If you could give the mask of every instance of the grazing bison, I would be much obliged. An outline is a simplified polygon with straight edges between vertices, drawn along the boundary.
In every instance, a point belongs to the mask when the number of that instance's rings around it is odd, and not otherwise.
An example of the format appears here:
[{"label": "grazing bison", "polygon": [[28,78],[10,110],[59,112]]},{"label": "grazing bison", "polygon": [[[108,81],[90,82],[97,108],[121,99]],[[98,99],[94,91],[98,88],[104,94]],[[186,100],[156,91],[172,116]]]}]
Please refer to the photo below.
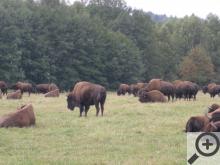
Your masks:
[{"label": "grazing bison", "polygon": [[[74,87],[73,91],[68,94],[67,97],[67,104],[68,109],[73,110],[76,106],[80,108],[80,118],[82,115],[83,111],[85,111],[85,116],[87,116],[87,113],[90,107],[90,105],[95,105],[96,109],[96,116],[98,116],[100,109],[101,106],[101,114],[103,117],[105,98],[106,100],[106,90],[103,86],[95,84],[88,82],[82,81],[84,82],[78,82]],[[100,104],[100,108],[99,106]]]},{"label": "grazing bison", "polygon": [[119,95],[125,95],[126,93],[130,94],[130,89],[129,85],[125,84],[120,84],[118,90],[117,91],[117,95],[121,96]]},{"label": "grazing bison", "polygon": [[141,92],[139,96],[139,101],[143,103],[146,102],[165,102],[167,101],[165,96],[164,95],[164,94],[157,90],[153,90],[149,92],[143,91]]},{"label": "grazing bison", "polygon": [[54,90],[59,89],[56,84],[52,83],[50,84],[40,84],[36,85],[36,89],[37,93],[43,93],[44,94]]},{"label": "grazing bison", "polygon": [[22,94],[20,89],[14,92],[13,92],[7,94],[7,99],[21,99],[22,98]]},{"label": "grazing bison", "polygon": [[147,87],[148,83],[138,83],[136,84],[131,84],[130,87],[130,91],[135,97],[138,96],[138,91],[142,89],[143,88]]},{"label": "grazing bison", "polygon": [[0,81],[0,88],[2,92],[3,95],[7,95],[7,88],[8,88],[6,83],[4,81]]},{"label": "grazing bison", "polygon": [[15,112],[13,112],[9,114],[5,115],[1,117],[0,118],[0,127],[27,127],[33,125],[35,125],[35,115],[33,110],[33,106],[30,104],[23,106]]},{"label": "grazing bison", "polygon": [[49,92],[45,94],[45,97],[59,97],[59,89],[55,89],[55,90]]},{"label": "grazing bison", "polygon": [[151,82],[150,80],[146,89],[148,91],[157,90],[161,92],[166,96],[168,97],[168,101],[170,101],[171,97],[173,101],[174,99],[175,91],[175,87],[172,83],[164,81],[160,79],[152,79]]},{"label": "grazing bison", "polygon": [[198,132],[205,131],[206,126],[209,124],[209,118],[206,116],[192,116],[194,117],[190,117],[190,118],[187,122],[185,132]]},{"label": "grazing bison", "polygon": [[21,94],[25,93],[23,92],[28,92],[28,93],[30,97],[30,93],[33,92],[33,88],[32,84],[28,83],[20,82],[15,83],[17,84],[12,85],[12,87],[10,88],[17,90],[21,90]]}]

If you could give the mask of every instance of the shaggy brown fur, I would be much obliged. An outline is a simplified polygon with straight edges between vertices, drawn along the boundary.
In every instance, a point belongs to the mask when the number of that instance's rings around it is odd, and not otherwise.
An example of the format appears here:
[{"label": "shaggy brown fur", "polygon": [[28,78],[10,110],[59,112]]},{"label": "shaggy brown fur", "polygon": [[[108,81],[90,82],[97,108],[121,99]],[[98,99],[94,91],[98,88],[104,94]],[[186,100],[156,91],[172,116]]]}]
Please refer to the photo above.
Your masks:
[{"label": "shaggy brown fur", "polygon": [[12,92],[7,94],[7,99],[21,99],[22,97],[22,95],[21,90],[16,90],[18,91]]},{"label": "shaggy brown fur", "polygon": [[144,91],[142,92],[141,93],[139,97],[139,101],[143,103],[144,102],[165,102],[167,101],[165,96],[164,95],[164,94],[157,90],[153,90],[149,92]]},{"label": "shaggy brown fur", "polygon": [[206,126],[209,124],[209,118],[206,116],[192,116],[194,117],[190,117],[190,118],[187,122],[185,132],[197,132],[204,131]]},{"label": "shaggy brown fur", "polygon": [[12,86],[12,89],[19,90],[21,90],[22,95],[24,92],[28,92],[28,93],[30,97],[30,94],[33,90],[32,84],[28,83],[20,82],[18,82]]},{"label": "shaggy brown fur", "polygon": [[165,81],[164,81],[160,79],[152,79],[149,83],[146,89],[146,91],[148,91],[157,90],[161,92],[166,96],[168,97],[168,102],[172,97],[172,100],[174,100],[175,88],[175,87],[172,83]]},{"label": "shaggy brown fur", "polygon": [[37,93],[43,93],[44,94],[54,90],[59,89],[57,85],[53,83],[49,84],[40,84],[36,85],[36,89]]},{"label": "shaggy brown fur", "polygon": [[85,111],[85,116],[87,116],[87,113],[90,107],[90,105],[95,105],[96,109],[96,116],[98,116],[100,108],[99,105],[101,106],[101,113],[103,117],[105,98],[106,100],[106,90],[103,86],[95,84],[88,82],[82,81],[84,82],[78,82],[74,87],[73,91],[68,94],[67,97],[67,104],[68,109],[73,110],[74,110],[75,106],[79,107],[80,109],[80,117],[82,116],[82,112]]},{"label": "shaggy brown fur", "polygon": [[118,90],[117,91],[117,95],[121,96],[119,95],[125,95],[126,93],[130,94],[130,89],[129,85],[125,84],[120,84]]},{"label": "shaggy brown fur", "polygon": [[9,114],[5,115],[0,118],[0,127],[27,127],[33,125],[35,125],[35,115],[33,110],[33,106],[31,104],[27,104],[29,105],[23,106],[15,112],[13,112]]},{"label": "shaggy brown fur", "polygon": [[59,89],[55,89],[55,90],[49,92],[45,94],[45,97],[59,97]]}]

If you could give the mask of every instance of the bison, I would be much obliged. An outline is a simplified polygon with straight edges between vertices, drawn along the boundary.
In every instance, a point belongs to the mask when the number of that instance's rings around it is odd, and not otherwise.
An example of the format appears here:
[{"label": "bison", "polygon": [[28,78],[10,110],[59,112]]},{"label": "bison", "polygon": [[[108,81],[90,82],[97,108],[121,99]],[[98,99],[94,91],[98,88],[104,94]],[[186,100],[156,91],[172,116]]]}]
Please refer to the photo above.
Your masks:
[{"label": "bison", "polygon": [[203,87],[202,90],[204,94],[208,93],[211,95],[209,96],[213,98],[218,94],[220,94],[220,85],[218,85],[214,83],[212,83],[208,84],[208,85]]},{"label": "bison", "polygon": [[192,116],[194,117],[189,117],[191,118],[187,121],[186,125],[185,132],[199,132],[204,131],[206,127],[209,123],[209,118],[206,116]]},{"label": "bison", "polygon": [[54,90],[59,89],[56,84],[52,83],[50,84],[40,84],[36,85],[36,89],[37,93],[43,93],[44,94]]},{"label": "bison", "polygon": [[[78,82],[74,87],[73,91],[68,94],[67,97],[67,108],[71,110],[74,110],[75,107],[79,107],[80,111],[80,118],[85,110],[85,116],[87,116],[87,113],[91,105],[95,105],[96,109],[96,116],[98,116],[100,109],[101,106],[101,115],[103,116],[104,109],[104,105],[106,98],[106,89],[102,86],[97,84],[89,83],[91,82],[81,81],[83,82]],[[100,108],[99,106],[100,104]]]},{"label": "bison", "polygon": [[49,92],[45,94],[45,97],[59,97],[59,89],[55,89],[55,90]]},{"label": "bison", "polygon": [[0,118],[0,127],[27,127],[33,125],[35,125],[35,115],[34,113],[32,104],[28,104],[28,105],[23,106],[16,111],[9,114],[5,115]]},{"label": "bison", "polygon": [[125,95],[126,93],[130,94],[130,89],[129,85],[125,84],[120,84],[118,90],[117,91],[117,95],[121,96],[119,95]]},{"label": "bison", "polygon": [[22,94],[20,89],[14,92],[13,92],[7,94],[7,99],[21,99],[22,98]]},{"label": "bison", "polygon": [[131,84],[130,87],[130,91],[135,97],[138,96],[138,91],[142,89],[143,88],[147,87],[148,83],[138,83],[136,84]]},{"label": "bison", "polygon": [[7,91],[8,87],[6,83],[7,82],[1,81],[0,82],[0,88],[2,92],[3,95],[7,95]]},{"label": "bison", "polygon": [[196,96],[198,92],[199,88],[199,86],[195,83],[188,81],[181,81],[175,84],[175,94],[177,99],[179,99],[183,98],[189,100],[193,98],[195,100],[196,100]]},{"label": "bison", "polygon": [[164,95],[164,94],[157,90],[153,90],[149,92],[143,91],[141,92],[139,96],[139,101],[143,103],[146,102],[165,102],[167,101],[165,96]]},{"label": "bison", "polygon": [[146,89],[148,91],[157,90],[161,92],[166,96],[168,97],[168,101],[170,101],[171,97],[173,101],[174,99],[175,91],[175,87],[172,83],[164,81],[160,79],[152,79],[151,82],[150,80]]},{"label": "bison", "polygon": [[28,93],[30,97],[31,92],[33,92],[33,88],[32,84],[28,83],[20,82],[15,83],[17,84],[12,85],[12,87],[11,88],[16,90],[20,90],[22,95],[24,92],[28,92]]}]

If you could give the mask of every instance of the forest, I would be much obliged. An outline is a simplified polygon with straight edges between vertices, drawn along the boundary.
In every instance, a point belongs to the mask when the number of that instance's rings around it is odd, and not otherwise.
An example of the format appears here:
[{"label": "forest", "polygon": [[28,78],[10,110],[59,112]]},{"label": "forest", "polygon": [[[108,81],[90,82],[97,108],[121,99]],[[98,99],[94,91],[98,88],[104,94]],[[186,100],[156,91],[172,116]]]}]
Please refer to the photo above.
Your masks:
[{"label": "forest", "polygon": [[140,10],[133,9],[127,5],[125,1],[121,0],[87,0],[71,4],[58,0],[0,0],[0,79],[10,83],[19,81],[30,82],[34,84],[52,82],[56,83],[61,89],[68,89],[76,82],[83,80],[105,85],[108,89],[115,89],[119,83],[131,83],[148,81],[153,78],[159,78],[170,81],[179,79],[192,81],[202,85],[211,82],[220,82],[220,21],[217,15],[211,13],[204,19],[198,17],[193,15],[182,18],[170,17],[157,21],[156,16]]}]

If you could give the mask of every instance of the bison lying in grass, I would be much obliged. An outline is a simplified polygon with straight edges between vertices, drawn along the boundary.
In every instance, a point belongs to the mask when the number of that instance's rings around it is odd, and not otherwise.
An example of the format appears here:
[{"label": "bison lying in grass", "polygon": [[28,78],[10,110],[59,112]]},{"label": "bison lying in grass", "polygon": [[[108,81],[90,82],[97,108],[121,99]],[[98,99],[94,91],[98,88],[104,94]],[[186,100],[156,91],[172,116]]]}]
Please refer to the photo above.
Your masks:
[{"label": "bison lying in grass", "polygon": [[7,99],[21,99],[22,97],[22,95],[21,90],[16,90],[18,91],[12,92],[7,94]]},{"label": "bison lying in grass", "polygon": [[203,116],[194,116],[190,118],[187,122],[186,127],[186,132],[198,132],[202,131],[207,132],[220,132],[220,105],[216,104],[212,104],[209,108],[208,106],[208,113]]},{"label": "bison lying in grass", "polygon": [[84,82],[78,82],[74,87],[73,91],[68,94],[67,97],[67,104],[68,109],[73,110],[76,106],[80,108],[80,118],[85,110],[85,116],[87,116],[87,113],[90,107],[90,105],[95,105],[96,109],[96,116],[98,116],[100,109],[101,106],[101,113],[103,117],[105,98],[106,100],[106,90],[103,86],[95,84],[88,82],[82,81]]},{"label": "bison lying in grass", "polygon": [[45,97],[59,97],[59,89],[58,89],[51,91],[45,94]]},{"label": "bison lying in grass", "polygon": [[5,115],[1,117],[0,118],[0,127],[27,127],[33,125],[35,125],[35,115],[33,110],[33,106],[30,104],[23,106],[16,111],[9,114]]},{"label": "bison lying in grass", "polygon": [[146,102],[165,102],[167,101],[165,95],[159,91],[157,90],[153,90],[149,92],[143,91],[139,93],[139,101],[143,103]]}]

